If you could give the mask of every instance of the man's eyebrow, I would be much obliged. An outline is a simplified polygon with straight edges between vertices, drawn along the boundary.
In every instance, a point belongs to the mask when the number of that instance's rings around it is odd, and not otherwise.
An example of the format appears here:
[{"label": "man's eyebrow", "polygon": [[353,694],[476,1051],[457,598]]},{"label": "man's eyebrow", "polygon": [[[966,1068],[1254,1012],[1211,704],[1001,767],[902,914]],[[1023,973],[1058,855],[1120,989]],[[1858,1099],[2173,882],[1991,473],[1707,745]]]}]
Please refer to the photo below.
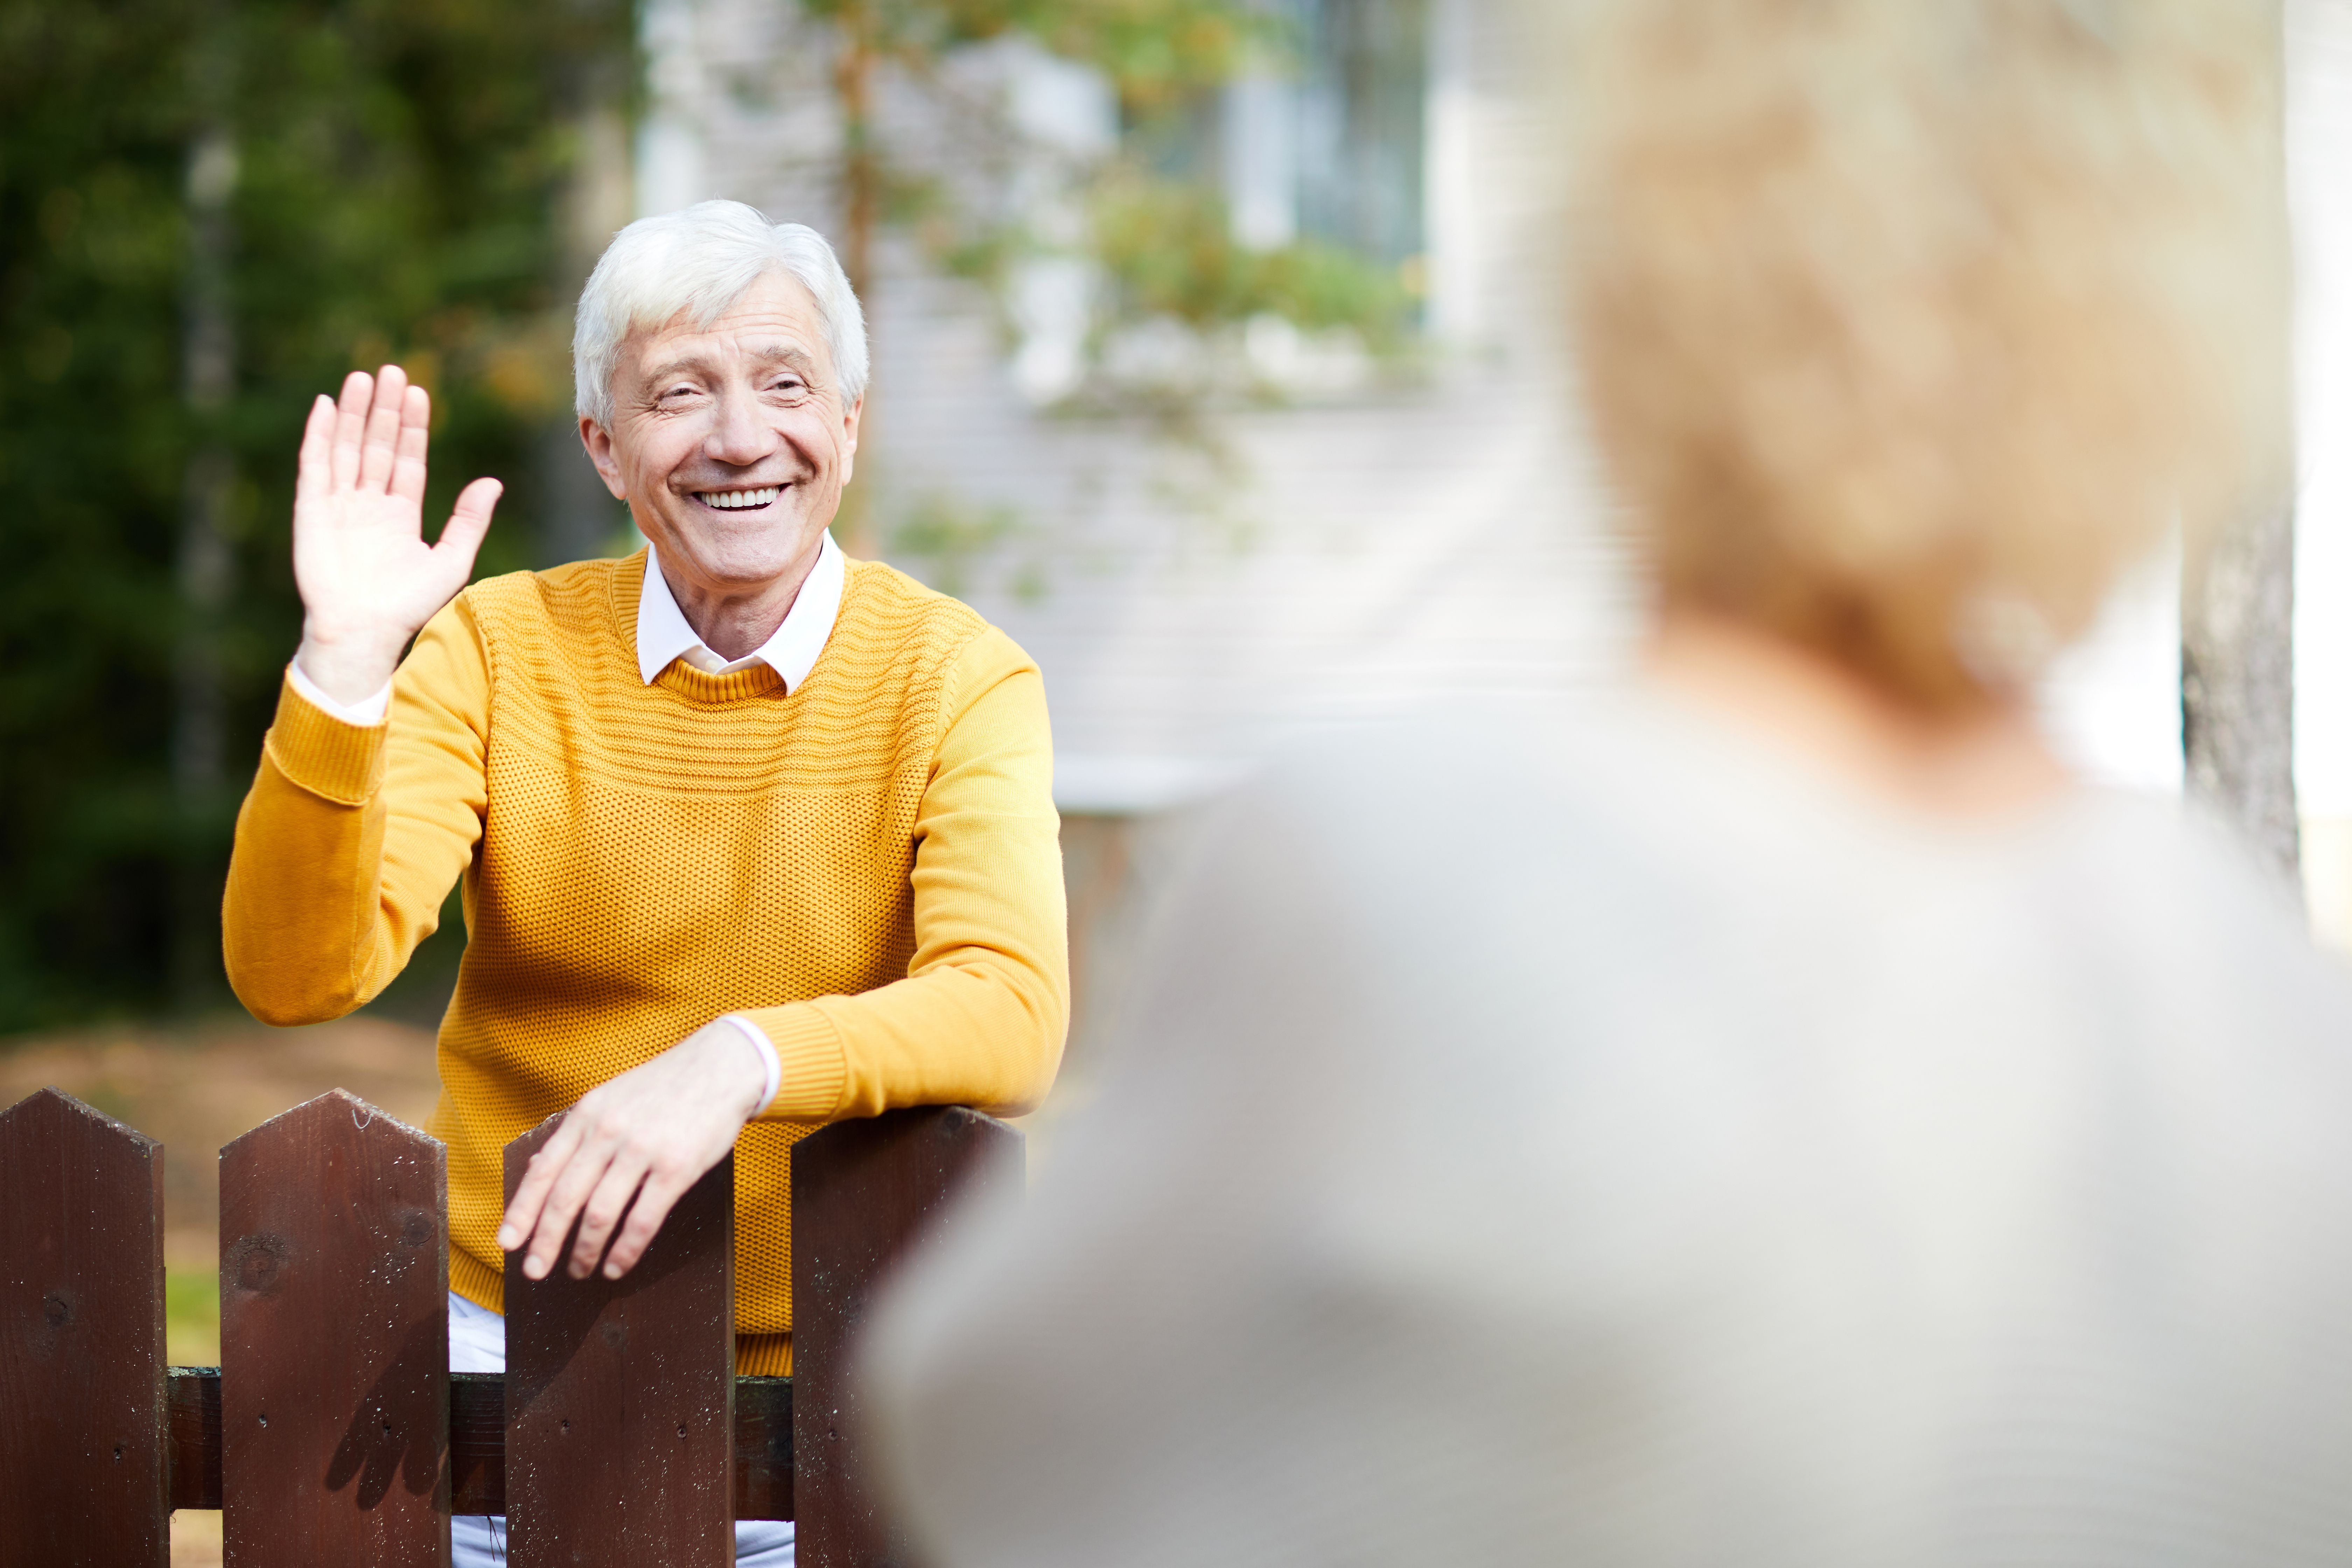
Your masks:
[{"label": "man's eyebrow", "polygon": [[[787,364],[812,380],[815,380],[816,365],[814,356],[803,347],[787,340],[774,340],[751,346],[751,355],[757,363]],[[682,372],[701,370],[709,367],[709,355],[686,352],[646,367],[642,379],[648,385]]]},{"label": "man's eyebrow", "polygon": [[796,343],[789,342],[775,342],[755,347],[752,352],[755,358],[766,362],[785,363],[814,378],[816,367],[815,358],[810,352]]}]

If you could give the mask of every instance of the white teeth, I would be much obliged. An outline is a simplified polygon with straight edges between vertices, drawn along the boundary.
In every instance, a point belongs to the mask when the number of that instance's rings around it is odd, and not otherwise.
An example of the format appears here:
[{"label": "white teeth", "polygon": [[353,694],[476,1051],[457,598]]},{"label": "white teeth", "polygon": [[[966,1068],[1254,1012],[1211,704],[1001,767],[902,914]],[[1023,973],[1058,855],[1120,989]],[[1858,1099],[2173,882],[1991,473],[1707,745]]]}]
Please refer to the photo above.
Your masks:
[{"label": "white teeth", "polygon": [[759,489],[727,492],[704,492],[701,497],[708,504],[721,510],[734,510],[761,507],[774,501],[780,494],[781,487],[770,487]]}]

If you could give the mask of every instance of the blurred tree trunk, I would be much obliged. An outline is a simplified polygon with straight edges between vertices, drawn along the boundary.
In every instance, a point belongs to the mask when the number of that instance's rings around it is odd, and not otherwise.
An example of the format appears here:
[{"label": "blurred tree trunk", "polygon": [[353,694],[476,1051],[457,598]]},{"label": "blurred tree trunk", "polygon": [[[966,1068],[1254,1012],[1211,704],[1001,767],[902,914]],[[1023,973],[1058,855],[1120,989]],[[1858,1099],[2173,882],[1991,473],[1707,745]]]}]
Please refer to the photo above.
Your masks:
[{"label": "blurred tree trunk", "polygon": [[[222,624],[235,588],[235,562],[226,523],[237,468],[222,424],[233,388],[236,348],[231,285],[233,236],[230,203],[237,180],[237,152],[232,133],[217,119],[201,128],[191,148],[186,181],[189,247],[183,348],[184,395],[195,437],[186,465],[175,573],[182,613],[173,664],[174,703],[172,772],[179,829],[171,956],[173,997],[184,1010],[201,1006],[219,989],[217,845],[207,828],[219,816],[214,808],[224,788],[226,715],[220,646]],[[218,66],[214,65],[204,97],[221,93]]]},{"label": "blurred tree trunk", "polygon": [[876,57],[872,0],[849,0],[839,16],[844,45],[835,68],[835,89],[841,111],[844,141],[843,193],[845,223],[844,269],[862,299],[871,283],[872,251],[880,208],[881,169],[875,137],[872,98]]},{"label": "blurred tree trunk", "polygon": [[2282,500],[2218,533],[2185,563],[2182,595],[2182,712],[2188,793],[2238,827],[2263,859],[2299,886],[2299,825],[2294,773],[2293,716],[2293,641],[2294,520],[2292,503]]},{"label": "blurred tree trunk", "polygon": [[[628,131],[625,105],[629,85],[624,60],[598,58],[576,71],[568,86],[572,122],[579,151],[564,185],[553,276],[556,320],[551,335],[568,346],[577,300],[589,275],[615,234],[632,219]],[[628,528],[628,514],[605,489],[583,449],[573,410],[572,382],[562,381],[554,413],[534,443],[542,500],[536,552],[539,565],[554,565],[611,553]]]},{"label": "blurred tree trunk", "polygon": [[[877,58],[875,0],[850,0],[841,9],[842,48],[834,71],[835,90],[843,122],[844,269],[865,310],[870,362],[875,330],[874,250],[882,207],[884,171],[875,135],[873,92]],[[871,531],[873,480],[845,489],[835,523],[844,550],[855,556],[870,556],[875,552]],[[876,471],[871,458],[877,420],[870,374],[859,431],[860,468],[869,476]]]}]

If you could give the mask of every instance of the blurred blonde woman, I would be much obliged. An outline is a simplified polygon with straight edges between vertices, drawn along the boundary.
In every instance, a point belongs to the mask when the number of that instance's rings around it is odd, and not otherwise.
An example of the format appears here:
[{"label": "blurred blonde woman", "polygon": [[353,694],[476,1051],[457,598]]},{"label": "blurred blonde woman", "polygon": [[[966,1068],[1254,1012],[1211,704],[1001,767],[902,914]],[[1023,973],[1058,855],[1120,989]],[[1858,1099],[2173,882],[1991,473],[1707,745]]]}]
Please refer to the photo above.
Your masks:
[{"label": "blurred blonde woman", "polygon": [[942,1568],[1522,1563],[1851,1568],[1952,1564],[2278,1565],[2352,1563],[2352,994],[2303,941],[2287,901],[2224,841],[2158,805],[2106,797],[2070,781],[2031,722],[2028,690],[2135,558],[2271,500],[2282,478],[2284,276],[2273,14],[2233,0],[1631,0],[1585,8],[1567,296],[1592,427],[1651,569],[1656,629],[1637,689],[1578,709],[1408,725],[1287,763],[1223,808],[1162,926],[1118,1068],[1019,1212],[994,1215],[915,1267],[868,1349],[872,1398],[911,1521]]}]

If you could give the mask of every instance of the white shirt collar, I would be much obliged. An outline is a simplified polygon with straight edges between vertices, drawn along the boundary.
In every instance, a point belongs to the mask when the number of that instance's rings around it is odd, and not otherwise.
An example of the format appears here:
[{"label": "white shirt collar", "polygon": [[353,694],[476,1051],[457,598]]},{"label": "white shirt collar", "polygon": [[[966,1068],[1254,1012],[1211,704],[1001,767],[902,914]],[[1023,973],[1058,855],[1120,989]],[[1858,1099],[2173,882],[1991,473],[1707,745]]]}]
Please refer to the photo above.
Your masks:
[{"label": "white shirt collar", "polygon": [[730,674],[760,661],[768,664],[783,681],[787,693],[797,690],[807,679],[836,620],[845,577],[845,559],[828,531],[823,538],[820,552],[782,624],[763,646],[740,659],[726,661],[709,649],[684,617],[660,570],[655,547],[648,543],[636,629],[636,650],[641,677],[649,685],[672,663],[681,658],[705,674]]}]

